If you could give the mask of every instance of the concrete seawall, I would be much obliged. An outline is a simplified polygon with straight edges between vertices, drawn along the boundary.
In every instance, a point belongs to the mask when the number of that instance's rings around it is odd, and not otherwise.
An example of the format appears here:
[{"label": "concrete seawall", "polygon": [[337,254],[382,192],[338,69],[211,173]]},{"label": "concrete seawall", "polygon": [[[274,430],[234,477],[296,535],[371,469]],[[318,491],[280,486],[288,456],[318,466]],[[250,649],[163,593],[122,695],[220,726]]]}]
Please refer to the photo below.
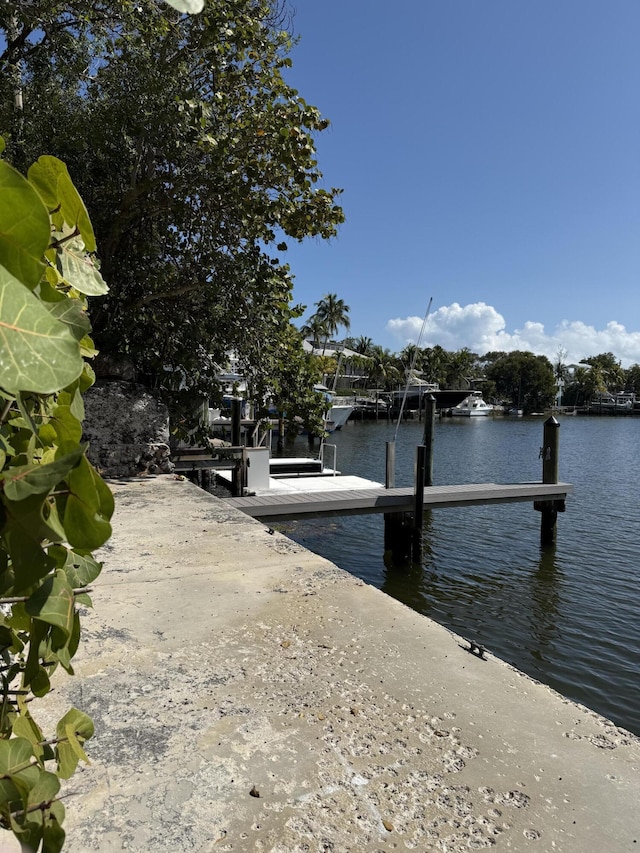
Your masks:
[{"label": "concrete seawall", "polygon": [[181,479],[166,476],[112,484],[117,498],[113,538],[101,554],[106,566],[93,591],[94,609],[83,616],[83,640],[74,678],[60,678],[48,712],[53,716],[72,704],[93,716],[97,735],[86,745],[93,763],[65,784],[69,851],[219,851],[279,853],[417,850],[459,853],[473,849],[574,853],[626,853],[640,849],[640,741],[594,713],[567,700],[488,654],[486,661],[470,653],[462,639]]}]

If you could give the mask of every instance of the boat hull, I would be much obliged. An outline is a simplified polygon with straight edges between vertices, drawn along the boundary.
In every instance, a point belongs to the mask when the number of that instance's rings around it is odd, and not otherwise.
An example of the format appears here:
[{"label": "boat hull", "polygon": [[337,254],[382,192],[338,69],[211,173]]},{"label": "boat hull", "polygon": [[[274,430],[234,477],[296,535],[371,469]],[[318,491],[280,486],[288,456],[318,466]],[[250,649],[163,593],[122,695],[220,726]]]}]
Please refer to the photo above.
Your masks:
[{"label": "boat hull", "polygon": [[332,432],[341,429],[347,421],[354,409],[354,407],[350,405],[332,405],[328,411],[325,426],[327,432]]},{"label": "boat hull", "polygon": [[452,416],[463,417],[486,417],[491,413],[492,409],[478,410],[458,410],[454,407],[452,410]]}]

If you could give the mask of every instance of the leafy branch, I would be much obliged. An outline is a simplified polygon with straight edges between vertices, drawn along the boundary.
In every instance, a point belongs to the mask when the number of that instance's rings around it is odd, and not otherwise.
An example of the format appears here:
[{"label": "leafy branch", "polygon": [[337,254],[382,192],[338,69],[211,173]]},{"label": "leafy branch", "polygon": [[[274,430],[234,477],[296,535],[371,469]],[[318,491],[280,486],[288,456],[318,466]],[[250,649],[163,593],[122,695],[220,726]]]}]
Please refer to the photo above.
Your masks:
[{"label": "leafy branch", "polygon": [[12,831],[24,849],[57,853],[64,844],[64,808],[59,798],[60,780],[71,777],[79,761],[88,761],[83,744],[94,732],[89,716],[72,707],[57,723],[55,736],[45,737],[30,710],[51,688],[51,677],[59,666],[73,675],[72,661],[80,640],[79,604],[90,605],[91,584],[102,568],[90,553],[109,538],[113,499],[110,491],[88,461],[82,438],[82,394],[92,383],[94,375],[82,355],[93,350],[87,313],[87,297],[107,290],[92,260],[96,242],[87,212],[63,162],[47,155],[32,165],[26,177],[0,159],[0,324],[0,393],[4,401],[0,415],[0,778],[0,827]]}]

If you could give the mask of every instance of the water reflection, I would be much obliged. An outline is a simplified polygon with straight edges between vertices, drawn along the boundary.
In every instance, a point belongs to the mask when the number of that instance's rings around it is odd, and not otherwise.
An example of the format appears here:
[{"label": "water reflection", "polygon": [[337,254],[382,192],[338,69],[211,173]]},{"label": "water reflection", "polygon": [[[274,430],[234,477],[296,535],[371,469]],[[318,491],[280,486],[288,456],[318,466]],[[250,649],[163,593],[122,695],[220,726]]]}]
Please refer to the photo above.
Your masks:
[{"label": "water reflection", "polygon": [[551,658],[559,630],[562,572],[558,563],[556,549],[553,545],[541,549],[536,570],[531,574],[530,583],[532,609],[530,622],[531,628],[531,636],[528,646],[531,654],[537,661],[542,662]]},{"label": "water reflection", "polygon": [[425,568],[429,569],[433,563],[434,546],[433,541],[433,514],[432,510],[426,510],[424,514],[422,536],[422,561],[412,561],[402,564],[394,560],[390,551],[385,551],[383,558],[384,567],[381,590],[415,610],[425,614],[430,607],[425,588]]}]

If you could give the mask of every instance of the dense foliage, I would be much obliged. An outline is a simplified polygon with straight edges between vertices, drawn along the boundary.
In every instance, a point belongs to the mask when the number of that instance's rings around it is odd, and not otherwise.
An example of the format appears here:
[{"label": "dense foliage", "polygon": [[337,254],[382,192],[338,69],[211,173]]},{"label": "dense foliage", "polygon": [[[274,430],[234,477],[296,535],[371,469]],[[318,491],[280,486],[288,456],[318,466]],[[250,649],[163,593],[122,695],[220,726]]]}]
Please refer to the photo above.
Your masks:
[{"label": "dense foliage", "polygon": [[14,832],[25,850],[60,851],[64,840],[64,808],[59,799],[60,779],[72,776],[79,759],[87,760],[82,743],[93,734],[93,722],[81,711],[72,708],[59,720],[54,737],[45,737],[34,716],[34,700],[49,692],[51,675],[59,665],[72,675],[72,662],[80,637],[79,603],[90,604],[86,589],[102,569],[90,553],[109,538],[113,495],[87,460],[81,439],[83,411],[82,393],[93,383],[93,372],[83,358],[94,354],[86,310],[87,297],[105,293],[106,287],[94,264],[95,238],[89,217],[63,163],[52,157],[42,156],[29,169],[27,179],[0,159],[0,637],[2,704],[0,716],[0,827]]},{"label": "dense foliage", "polygon": [[522,409],[525,413],[540,412],[551,407],[556,395],[555,377],[552,364],[546,356],[538,356],[528,352],[515,351],[502,354],[488,365],[486,372],[487,378],[495,384],[497,394],[515,408]]},{"label": "dense foliage", "polygon": [[[0,10],[0,24],[7,39],[0,82],[0,127],[8,136],[8,158],[20,166],[44,150],[65,159],[90,212],[100,247],[102,270],[111,287],[93,314],[94,336],[101,355],[127,359],[151,386],[167,390],[173,403],[176,387],[188,388],[193,399],[214,391],[214,378],[228,351],[235,350],[242,366],[265,386],[275,365],[297,363],[303,372],[310,369],[298,335],[290,334],[291,323],[302,311],[291,303],[292,282],[287,265],[281,261],[287,238],[331,237],[343,218],[335,188],[323,188],[313,140],[329,123],[284,80],[291,41],[281,9],[268,0],[209,0],[200,16],[182,16],[165,5],[115,0],[10,4]],[[14,106],[18,87],[22,106]]]},{"label": "dense foliage", "polygon": [[[566,352],[561,347],[553,363],[545,357],[529,352],[494,351],[479,355],[465,348],[455,351],[448,351],[439,346],[420,348],[412,344],[396,354],[375,344],[370,337],[345,339],[344,345],[358,354],[357,367],[363,383],[360,387],[392,390],[403,386],[409,374],[424,381],[438,383],[441,388],[482,390],[484,398],[495,404],[521,408],[526,412],[542,411],[553,405],[560,391],[563,405],[585,405],[604,392],[614,393],[625,390],[640,396],[640,365],[635,364],[625,370],[618,359],[610,352],[587,357],[578,365],[566,364]],[[309,321],[304,331],[311,332],[312,328]]]}]

